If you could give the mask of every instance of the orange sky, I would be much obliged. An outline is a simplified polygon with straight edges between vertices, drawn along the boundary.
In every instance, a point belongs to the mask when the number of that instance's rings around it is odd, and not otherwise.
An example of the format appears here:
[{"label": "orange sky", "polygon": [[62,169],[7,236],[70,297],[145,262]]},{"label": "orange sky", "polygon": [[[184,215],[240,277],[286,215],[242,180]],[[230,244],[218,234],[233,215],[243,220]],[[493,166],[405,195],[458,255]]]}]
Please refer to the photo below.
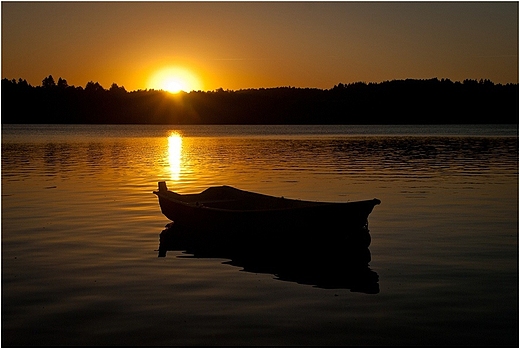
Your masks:
[{"label": "orange sky", "polygon": [[128,90],[159,88],[151,85],[151,78],[158,70],[169,67],[181,67],[199,80],[196,89],[211,90],[219,88],[234,89],[286,86],[329,88],[340,82],[347,83],[360,81],[371,82],[408,78],[423,79],[435,77],[461,81],[465,79],[489,79],[496,83],[518,82],[518,2],[462,3],[370,2],[288,2],[229,2],[101,2],[43,3],[2,2],[2,78],[23,78],[33,85],[40,85],[43,78],[49,75],[65,78],[70,85],[83,86],[89,81],[98,82],[107,89],[114,82]]}]

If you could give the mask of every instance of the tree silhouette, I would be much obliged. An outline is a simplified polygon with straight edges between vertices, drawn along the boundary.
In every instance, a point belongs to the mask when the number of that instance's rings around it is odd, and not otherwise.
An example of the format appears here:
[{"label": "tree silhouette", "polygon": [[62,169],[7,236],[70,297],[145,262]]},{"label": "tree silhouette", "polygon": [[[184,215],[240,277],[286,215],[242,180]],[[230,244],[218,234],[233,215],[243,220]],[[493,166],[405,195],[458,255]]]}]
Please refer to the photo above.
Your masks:
[{"label": "tree silhouette", "polygon": [[109,89],[109,93],[110,92],[114,94],[117,94],[122,95],[128,92],[126,90],[122,85],[121,87],[119,86],[115,83],[113,83]]},{"label": "tree silhouette", "polygon": [[18,86],[23,89],[26,89],[32,86],[24,79],[19,78],[18,82]]},{"label": "tree silhouette", "polygon": [[63,89],[67,88],[68,86],[68,84],[66,80],[61,78],[61,76],[58,80],[57,87]]},{"label": "tree silhouette", "polygon": [[56,86],[56,84],[54,79],[51,74],[49,76],[43,79],[42,82],[42,87],[47,88],[52,88]]},{"label": "tree silhouette", "polygon": [[357,82],[348,84],[340,83],[328,90],[309,88],[284,87],[236,90],[192,91],[173,98],[166,92],[153,90],[128,91],[114,82],[107,91],[97,82],[89,81],[84,88],[69,85],[61,76],[56,84],[51,74],[42,80],[42,86],[32,87],[26,80],[2,79],[2,123],[104,123],[127,124],[408,124],[501,123],[518,124],[518,84],[496,84],[486,79],[456,82],[446,79],[415,80],[411,79],[387,81],[376,83]]},{"label": "tree silhouette", "polygon": [[88,92],[102,92],[106,91],[98,82],[94,82],[90,81],[86,84],[85,89],[85,91]]}]

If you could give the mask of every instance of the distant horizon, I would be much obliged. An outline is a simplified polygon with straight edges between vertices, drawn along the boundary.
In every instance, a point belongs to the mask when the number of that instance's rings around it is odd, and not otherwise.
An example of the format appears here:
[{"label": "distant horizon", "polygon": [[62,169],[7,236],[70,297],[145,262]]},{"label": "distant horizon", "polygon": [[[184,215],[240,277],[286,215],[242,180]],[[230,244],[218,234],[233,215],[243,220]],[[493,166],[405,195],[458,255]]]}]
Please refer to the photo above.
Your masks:
[{"label": "distant horizon", "polygon": [[29,86],[25,80],[2,80],[2,123],[63,123],[174,124],[367,124],[406,124],[413,120],[419,124],[468,123],[514,123],[518,121],[518,84],[495,84],[489,80],[467,80],[454,82],[448,79],[408,80],[393,80],[380,83],[366,83],[360,82],[349,84],[340,83],[329,89],[285,87],[238,90],[193,91],[176,95],[162,90],[148,90],[128,91],[114,83],[107,89],[98,83],[90,82],[84,87],[69,86],[65,79],[59,78],[57,82],[51,75],[42,81],[42,86]]},{"label": "distant horizon", "polygon": [[[374,85],[397,81],[429,81],[433,80],[444,81],[449,81],[453,83],[464,83],[464,81],[472,81],[479,82],[486,81],[496,85],[500,85],[504,86],[509,85],[518,85],[518,82],[498,83],[486,78],[474,79],[453,80],[448,78],[431,77],[419,79],[412,78],[398,79],[394,79],[382,81],[357,81],[347,82],[341,81],[328,88],[324,88],[303,86],[296,86],[286,85],[263,87],[255,87],[236,89],[225,89],[221,87],[211,90],[196,90],[186,91],[182,90],[178,92],[188,93],[193,92],[215,92],[220,90],[234,92],[251,90],[274,89],[288,88],[303,89],[313,89],[326,91],[332,89],[340,84],[345,86],[357,84],[376,84]],[[42,87],[44,79],[45,81],[51,75],[57,85],[58,80],[62,79],[67,82],[68,87],[80,88],[84,88],[90,83],[98,84],[106,90],[109,90],[112,85],[115,85],[120,88],[124,88],[129,93],[143,91],[155,91],[170,92],[166,90],[154,88],[152,88],[133,90],[129,90],[123,85],[113,81],[109,86],[105,86],[94,79],[88,81],[83,85],[78,85],[68,84],[68,80],[64,77],[56,77],[51,74],[44,77],[39,85],[32,84],[23,77],[13,78],[1,78],[11,81],[16,81],[17,84],[20,81],[25,81],[32,87]],[[176,91],[173,95],[177,93]]]}]

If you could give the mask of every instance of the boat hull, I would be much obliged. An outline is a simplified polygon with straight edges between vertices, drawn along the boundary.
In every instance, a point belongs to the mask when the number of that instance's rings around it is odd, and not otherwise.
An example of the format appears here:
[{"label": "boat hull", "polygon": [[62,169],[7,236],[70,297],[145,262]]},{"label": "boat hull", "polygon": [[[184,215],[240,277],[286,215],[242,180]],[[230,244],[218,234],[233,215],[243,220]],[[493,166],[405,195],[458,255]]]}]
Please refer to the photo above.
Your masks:
[{"label": "boat hull", "polygon": [[162,213],[180,227],[187,228],[200,238],[207,234],[214,240],[231,237],[234,241],[243,239],[257,241],[261,240],[278,241],[289,243],[304,242],[313,244],[326,239],[329,244],[331,240],[362,239],[366,245],[370,243],[370,237],[368,233],[368,217],[375,206],[381,202],[377,199],[353,202],[335,203],[305,201],[280,198],[244,191],[230,187],[213,187],[199,194],[181,195],[167,190],[164,184],[160,190],[154,192],[158,197]]}]

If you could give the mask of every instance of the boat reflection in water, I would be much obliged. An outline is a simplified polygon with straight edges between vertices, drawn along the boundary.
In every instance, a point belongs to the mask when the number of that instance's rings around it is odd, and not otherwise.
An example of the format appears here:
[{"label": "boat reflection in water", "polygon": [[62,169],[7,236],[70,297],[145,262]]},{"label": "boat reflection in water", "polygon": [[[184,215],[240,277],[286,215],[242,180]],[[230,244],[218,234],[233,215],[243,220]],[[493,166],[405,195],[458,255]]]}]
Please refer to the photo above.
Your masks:
[{"label": "boat reflection in water", "polygon": [[[171,222],[160,234],[159,257],[165,257],[168,251],[184,251],[196,258],[221,258],[231,260],[224,263],[244,268],[245,272],[273,274],[280,280],[300,283],[328,289],[349,289],[353,292],[361,292],[371,294],[379,293],[378,274],[370,269],[368,264],[371,260],[371,255],[368,248],[369,240],[362,244],[328,244],[305,241],[298,242],[292,241],[251,241],[241,238],[228,239],[224,241],[217,239],[219,234],[214,234],[215,238],[211,238],[212,234],[202,234]],[[308,232],[301,232],[304,237],[310,236]]]}]

